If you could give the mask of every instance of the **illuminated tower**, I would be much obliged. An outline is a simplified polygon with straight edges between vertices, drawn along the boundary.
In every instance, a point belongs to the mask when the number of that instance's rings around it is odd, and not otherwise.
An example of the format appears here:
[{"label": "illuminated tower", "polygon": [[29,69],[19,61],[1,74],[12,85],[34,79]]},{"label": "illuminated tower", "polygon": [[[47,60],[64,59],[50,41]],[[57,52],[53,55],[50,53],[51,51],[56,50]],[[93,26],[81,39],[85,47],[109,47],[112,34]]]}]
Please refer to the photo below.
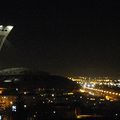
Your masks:
[{"label": "illuminated tower", "polygon": [[11,30],[12,30],[13,26],[6,26],[0,25],[0,51],[7,37]]}]

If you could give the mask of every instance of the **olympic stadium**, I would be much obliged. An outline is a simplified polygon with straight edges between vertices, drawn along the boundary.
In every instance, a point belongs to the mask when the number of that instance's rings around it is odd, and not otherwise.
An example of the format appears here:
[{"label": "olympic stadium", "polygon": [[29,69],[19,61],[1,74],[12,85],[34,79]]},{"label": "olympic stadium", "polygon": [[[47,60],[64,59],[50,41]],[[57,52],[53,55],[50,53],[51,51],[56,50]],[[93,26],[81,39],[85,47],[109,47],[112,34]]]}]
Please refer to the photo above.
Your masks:
[{"label": "olympic stadium", "polygon": [[[57,117],[60,116],[64,118],[67,114],[69,111],[70,117],[75,117],[75,114],[73,105],[69,106],[74,102],[75,103],[76,96],[75,94],[79,87],[77,84],[67,78],[55,75],[53,75],[49,73],[37,70],[33,70],[26,68],[21,68],[9,68],[1,70],[0,71],[0,96],[1,102],[0,100],[1,107],[0,105],[0,110],[3,116],[5,117],[5,115],[4,111],[8,110],[10,115],[11,119],[18,119],[18,116],[21,117],[21,114],[28,115],[23,117],[29,120],[33,118],[34,118],[34,116],[38,117],[37,120],[40,117],[45,118],[46,114],[50,118],[56,117],[55,112],[57,111],[58,114]],[[43,113],[42,109],[44,108],[46,107],[45,111]],[[35,112],[40,112],[38,116],[37,116]],[[19,113],[20,110],[25,111]],[[66,109],[67,113],[63,110]],[[62,112],[65,114],[61,115],[61,113]],[[12,115],[11,112],[11,108],[12,110]],[[26,114],[25,110],[26,111],[28,112]],[[51,114],[50,110],[51,111],[53,112]],[[22,119],[24,118],[19,118]]]}]

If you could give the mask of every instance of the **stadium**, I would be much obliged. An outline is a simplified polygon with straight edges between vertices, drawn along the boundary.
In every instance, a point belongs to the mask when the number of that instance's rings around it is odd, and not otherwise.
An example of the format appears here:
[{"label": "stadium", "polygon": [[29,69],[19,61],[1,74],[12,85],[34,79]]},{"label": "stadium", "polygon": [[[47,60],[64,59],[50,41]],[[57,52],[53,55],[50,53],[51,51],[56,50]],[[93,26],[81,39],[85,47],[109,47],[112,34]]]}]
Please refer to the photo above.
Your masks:
[{"label": "stadium", "polygon": [[[8,114],[9,113],[10,118],[14,120],[14,119],[18,119],[18,115],[19,116],[21,120],[23,115],[24,118],[31,119],[35,117],[38,119],[39,117],[46,118],[45,115],[49,116],[49,118],[58,117],[68,117],[67,114],[70,113],[73,118],[75,116],[74,109],[75,106],[71,103],[75,102],[76,97],[74,92],[79,88],[77,84],[70,80],[64,77],[49,74],[49,73],[37,70],[33,70],[26,68],[21,68],[23,67],[20,68],[11,68],[0,70],[0,92],[1,98],[0,105],[1,103],[0,109],[1,113],[5,118],[5,114],[4,111],[10,111],[6,113]],[[39,113],[38,117],[35,112]],[[44,107],[45,111],[42,111]],[[62,111],[63,115],[60,115]],[[57,112],[57,115],[54,114]],[[25,118],[24,114],[25,115],[27,116]],[[66,111],[63,110],[67,109],[66,110]],[[70,108],[73,107],[72,109]]]}]

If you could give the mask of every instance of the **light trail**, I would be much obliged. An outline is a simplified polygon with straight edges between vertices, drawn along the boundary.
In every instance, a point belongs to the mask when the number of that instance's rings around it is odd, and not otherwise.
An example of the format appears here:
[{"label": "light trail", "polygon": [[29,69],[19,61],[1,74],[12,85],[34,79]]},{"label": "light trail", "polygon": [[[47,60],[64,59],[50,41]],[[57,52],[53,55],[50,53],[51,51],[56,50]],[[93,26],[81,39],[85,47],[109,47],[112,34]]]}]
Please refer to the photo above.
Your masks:
[{"label": "light trail", "polygon": [[[106,90],[98,89],[86,87],[83,87],[85,88],[78,90],[82,93],[87,93],[94,96],[101,96],[107,98],[107,100],[109,96],[109,99],[115,100],[120,99],[120,93]],[[106,96],[107,96],[108,97],[106,97]]]}]

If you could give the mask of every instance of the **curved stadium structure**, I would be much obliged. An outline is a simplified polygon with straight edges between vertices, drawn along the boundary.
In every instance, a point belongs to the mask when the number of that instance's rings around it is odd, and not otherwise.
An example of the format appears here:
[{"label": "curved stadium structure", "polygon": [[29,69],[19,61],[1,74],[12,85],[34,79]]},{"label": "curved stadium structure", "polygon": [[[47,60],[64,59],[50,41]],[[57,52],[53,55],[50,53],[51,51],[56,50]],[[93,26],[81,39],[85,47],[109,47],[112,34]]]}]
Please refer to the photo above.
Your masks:
[{"label": "curved stadium structure", "polygon": [[[29,120],[32,120],[36,118],[36,120],[42,117],[42,118],[46,118],[46,116],[50,116],[47,118],[61,117],[61,118],[66,116],[66,118],[70,117],[74,117],[75,115],[74,111],[73,106],[70,106],[71,103],[75,102],[75,96],[74,91],[79,88],[78,87],[74,82],[64,77],[48,74],[50,73],[40,71],[38,70],[31,70],[27,68],[11,68],[7,69],[4,69],[0,71],[0,95],[1,103],[0,110],[4,116],[5,116],[4,110],[5,111],[7,110],[10,111],[12,110],[12,114],[11,112],[9,113],[12,120],[17,119],[23,120],[25,118]],[[69,111],[69,116],[67,116],[67,115]],[[24,116],[23,117],[23,118],[20,117]],[[22,111],[24,112],[19,112]],[[62,113],[63,115],[60,114]]]},{"label": "curved stadium structure", "polygon": [[76,88],[76,84],[67,78],[55,75],[52,75],[46,72],[41,71],[37,70],[31,70],[27,68],[11,68],[7,69],[4,69],[0,71],[0,83],[1,83],[0,85],[3,85],[3,87],[5,87],[4,85],[8,86],[11,85],[9,84],[14,85],[14,87],[19,87],[19,89],[28,88],[34,88],[32,89],[40,88],[53,89],[51,88],[56,89],[61,89],[72,90]]}]

